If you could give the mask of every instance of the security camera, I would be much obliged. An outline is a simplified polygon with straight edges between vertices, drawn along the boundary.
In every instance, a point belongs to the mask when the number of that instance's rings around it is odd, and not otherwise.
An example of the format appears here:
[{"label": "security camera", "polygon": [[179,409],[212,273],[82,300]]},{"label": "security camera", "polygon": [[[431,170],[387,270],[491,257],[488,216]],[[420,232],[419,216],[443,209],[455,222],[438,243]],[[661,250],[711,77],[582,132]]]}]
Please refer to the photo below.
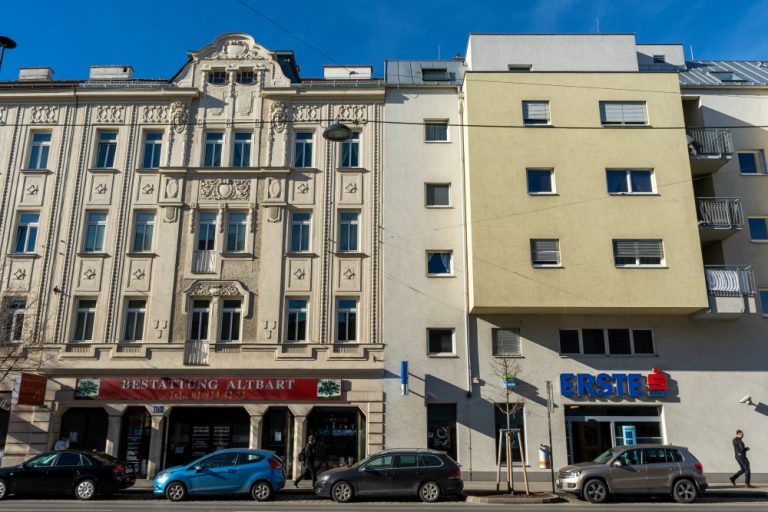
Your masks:
[{"label": "security camera", "polygon": [[739,403],[750,405],[754,405],[752,401],[752,398],[750,394],[747,395],[745,395],[741,400],[740,398]]}]

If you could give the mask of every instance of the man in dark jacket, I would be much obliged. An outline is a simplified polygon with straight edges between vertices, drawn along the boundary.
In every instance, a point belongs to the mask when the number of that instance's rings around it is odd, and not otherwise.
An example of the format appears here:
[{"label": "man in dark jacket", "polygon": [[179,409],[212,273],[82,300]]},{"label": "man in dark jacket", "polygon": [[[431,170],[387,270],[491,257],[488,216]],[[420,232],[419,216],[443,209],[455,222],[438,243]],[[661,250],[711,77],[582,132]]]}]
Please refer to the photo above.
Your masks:
[{"label": "man in dark jacket", "polygon": [[746,488],[750,488],[754,487],[750,483],[751,478],[750,465],[746,453],[750,449],[744,445],[743,438],[744,435],[742,430],[737,430],[736,435],[732,442],[734,449],[736,460],[741,469],[730,478],[731,483],[735,486],[736,485],[735,480],[743,474],[745,477]]},{"label": "man in dark jacket", "polygon": [[313,488],[316,481],[317,457],[317,453],[315,445],[316,441],[314,436],[310,435],[306,444],[299,454],[299,459],[302,464],[302,469],[298,478],[293,482],[295,487],[298,487],[299,482],[303,479],[311,476]]}]

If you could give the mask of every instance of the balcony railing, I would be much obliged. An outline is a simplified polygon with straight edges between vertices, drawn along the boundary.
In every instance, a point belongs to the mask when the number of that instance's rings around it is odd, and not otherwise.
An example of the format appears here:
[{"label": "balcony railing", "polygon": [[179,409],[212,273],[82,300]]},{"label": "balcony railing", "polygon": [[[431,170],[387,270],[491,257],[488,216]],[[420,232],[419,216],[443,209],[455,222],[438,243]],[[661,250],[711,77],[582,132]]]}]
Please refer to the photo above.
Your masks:
[{"label": "balcony railing", "polygon": [[209,349],[209,342],[202,340],[188,340],[185,345],[184,360],[184,365],[208,365]]},{"label": "balcony railing", "polygon": [[707,288],[710,295],[723,297],[756,296],[756,286],[753,272],[750,266],[706,266],[705,269]]},{"label": "balcony railing", "polygon": [[201,251],[194,251],[192,263],[192,272],[197,273],[215,273],[216,255],[215,251],[209,250],[203,250]]},{"label": "balcony railing", "polygon": [[697,199],[698,222],[700,227],[705,228],[738,230],[743,228],[744,221],[743,216],[742,209],[739,198],[717,198],[703,197]]},{"label": "balcony railing", "polygon": [[691,128],[687,130],[688,149],[691,156],[702,156],[731,155],[734,151],[731,130],[720,128]]}]

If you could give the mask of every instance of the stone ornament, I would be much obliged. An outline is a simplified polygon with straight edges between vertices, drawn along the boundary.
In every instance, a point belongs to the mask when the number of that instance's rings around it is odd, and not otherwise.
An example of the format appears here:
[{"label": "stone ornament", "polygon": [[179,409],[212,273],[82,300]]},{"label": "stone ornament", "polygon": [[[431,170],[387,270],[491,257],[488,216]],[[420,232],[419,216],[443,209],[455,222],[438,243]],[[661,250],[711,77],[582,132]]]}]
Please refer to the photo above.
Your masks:
[{"label": "stone ornament", "polygon": [[168,106],[160,105],[151,105],[143,107],[141,120],[145,123],[157,124],[166,122],[168,118]]},{"label": "stone ornament", "polygon": [[345,121],[357,124],[366,124],[368,121],[367,105],[340,105],[338,108],[338,113],[336,117],[337,121]]},{"label": "stone ornament", "polygon": [[350,268],[349,268],[342,274],[349,280],[353,279],[355,275],[354,271]]},{"label": "stone ornament", "polygon": [[142,192],[146,195],[151,194],[153,191],[154,193],[154,186],[150,183],[146,183],[142,188]]},{"label": "stone ornament", "polygon": [[101,123],[121,123],[124,121],[125,113],[125,107],[121,105],[102,105],[97,108],[96,122]]},{"label": "stone ornament", "polygon": [[189,110],[188,105],[181,101],[173,101],[170,106],[170,119],[172,128],[178,133],[182,133],[186,128],[189,118]]},{"label": "stone ornament", "polygon": [[246,179],[205,179],[200,182],[200,195],[202,199],[215,200],[240,200],[247,199],[250,194],[250,180]]},{"label": "stone ornament", "polygon": [[108,189],[107,185],[103,184],[105,183],[100,183],[94,187],[94,189],[98,194],[102,195],[106,193]]},{"label": "stone ornament", "polygon": [[297,279],[302,280],[304,279],[305,273],[303,269],[301,268],[297,268],[294,272],[293,274]]},{"label": "stone ornament", "polygon": [[0,125],[4,125],[6,122],[6,117],[8,109],[6,106],[0,106]]},{"label": "stone ornament", "polygon": [[39,191],[39,186],[34,184],[30,184],[26,189],[26,192],[30,195],[36,195]]},{"label": "stone ornament", "polygon": [[234,282],[214,281],[208,282],[199,282],[186,293],[191,296],[241,296],[242,294],[238,286]]},{"label": "stone ornament", "polygon": [[96,271],[91,268],[85,270],[83,274],[84,277],[89,280],[93,280],[96,276],[97,275]]},{"label": "stone ornament", "polygon": [[357,190],[357,184],[353,182],[349,182],[345,187],[345,189],[348,193],[352,194],[356,192]]},{"label": "stone ornament", "polygon": [[13,275],[18,280],[23,280],[26,276],[26,270],[22,268],[20,268],[15,271]]},{"label": "stone ornament", "polygon": [[31,122],[37,124],[52,124],[57,122],[59,110],[59,106],[46,105],[41,106],[36,106],[32,107],[31,116]]},{"label": "stone ornament", "polygon": [[274,102],[271,107],[271,126],[274,132],[281,133],[285,130],[288,118],[285,102]]},{"label": "stone ornament", "polygon": [[165,193],[165,199],[174,199],[178,196],[179,190],[179,181],[175,179],[171,178],[166,178]]},{"label": "stone ornament", "polygon": [[247,59],[252,60],[265,60],[265,56],[262,56],[258,48],[249,44],[247,41],[239,40],[231,40],[223,43],[221,50],[212,54],[209,58],[216,60],[243,60]]},{"label": "stone ornament", "polygon": [[321,109],[319,105],[296,105],[292,107],[292,120],[300,122],[319,122],[321,119]]},{"label": "stone ornament", "polygon": [[267,195],[268,199],[279,199],[282,194],[282,186],[280,180],[275,179],[270,177],[268,184],[267,191]]},{"label": "stone ornament", "polygon": [[132,274],[134,278],[138,280],[142,280],[146,275],[145,271],[142,269],[136,269]]},{"label": "stone ornament", "polygon": [[309,185],[306,184],[306,183],[302,183],[297,186],[297,190],[302,194],[306,194],[310,189]]}]

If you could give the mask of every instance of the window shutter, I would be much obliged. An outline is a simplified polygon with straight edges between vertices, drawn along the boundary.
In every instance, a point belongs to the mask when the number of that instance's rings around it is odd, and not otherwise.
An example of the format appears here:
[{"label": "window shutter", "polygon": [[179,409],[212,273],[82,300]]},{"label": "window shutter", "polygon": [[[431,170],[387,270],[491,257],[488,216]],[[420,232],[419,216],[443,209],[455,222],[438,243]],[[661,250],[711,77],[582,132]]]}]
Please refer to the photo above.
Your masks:
[{"label": "window shutter", "polygon": [[622,108],[620,103],[610,102],[600,102],[601,115],[601,119],[603,123],[621,123],[623,118],[622,112]]},{"label": "window shutter", "polygon": [[614,240],[614,255],[618,258],[663,258],[662,240]]},{"label": "window shutter", "polygon": [[517,356],[521,354],[520,338],[519,333],[519,329],[509,329],[501,328],[499,329],[493,329],[493,344],[492,348],[494,356],[498,357],[511,356]]},{"label": "window shutter", "polygon": [[646,106],[645,102],[600,102],[601,121],[605,124],[644,124],[647,122],[646,113]]},{"label": "window shutter", "polygon": [[538,239],[536,240],[531,240],[532,262],[535,264],[555,264],[559,263],[559,239]]},{"label": "window shutter", "polygon": [[549,122],[549,103],[545,101],[538,102],[530,101],[523,101],[523,117],[525,122],[536,122],[545,123]]},{"label": "window shutter", "polygon": [[646,111],[644,102],[629,102],[622,104],[623,110],[623,119],[624,123],[633,124],[646,124]]}]

